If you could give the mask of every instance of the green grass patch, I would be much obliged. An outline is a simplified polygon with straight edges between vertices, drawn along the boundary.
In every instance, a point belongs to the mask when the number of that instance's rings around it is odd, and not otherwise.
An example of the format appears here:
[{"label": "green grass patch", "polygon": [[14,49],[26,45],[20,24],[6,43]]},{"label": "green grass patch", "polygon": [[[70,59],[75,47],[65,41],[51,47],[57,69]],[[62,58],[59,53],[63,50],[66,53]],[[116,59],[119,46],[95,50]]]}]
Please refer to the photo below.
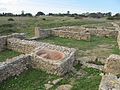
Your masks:
[{"label": "green grass patch", "polygon": [[8,59],[12,58],[21,54],[22,53],[20,53],[13,51],[9,50],[5,50],[1,52],[0,53],[0,62],[2,62],[6,60],[7,59]]},{"label": "green grass patch", "polygon": [[[11,17],[0,17],[0,34],[3,35],[14,33],[26,33],[28,37],[30,37],[34,36],[34,29],[37,25],[37,27],[46,28],[51,28],[65,26],[79,26],[87,24],[91,23],[89,24],[104,23],[106,22],[103,20],[98,20],[100,19],[96,20],[90,19],[83,20],[85,19],[79,20],[77,20],[72,17],[54,17],[46,16],[42,16],[40,17],[12,17],[13,20],[14,18],[14,21],[12,22],[8,21],[9,18],[11,18]],[[13,27],[9,27],[9,25],[11,26]],[[45,20],[42,19],[44,18]]]},{"label": "green grass patch", "polygon": [[51,80],[53,80],[57,78],[57,76],[49,74],[47,74],[47,73],[40,70],[30,69],[29,70],[25,72],[19,76],[17,76],[10,78],[4,82],[0,84],[0,90],[45,90],[44,84]]},{"label": "green grass patch", "polygon": [[90,68],[84,68],[84,70],[88,73],[87,76],[83,77],[78,80],[75,81],[74,85],[72,90],[98,90],[101,79],[100,73],[102,72],[96,69]]},{"label": "green grass patch", "polygon": [[111,37],[109,38],[99,37],[93,36],[90,41],[79,40],[69,39],[57,37],[49,37],[45,39],[41,40],[37,40],[39,41],[46,42],[53,44],[65,46],[74,48],[83,50],[87,50],[95,48],[97,45],[105,44],[116,45],[117,44],[116,39]]},{"label": "green grass patch", "polygon": [[105,65],[103,63],[97,60],[93,61],[88,61],[87,63],[99,65]]}]

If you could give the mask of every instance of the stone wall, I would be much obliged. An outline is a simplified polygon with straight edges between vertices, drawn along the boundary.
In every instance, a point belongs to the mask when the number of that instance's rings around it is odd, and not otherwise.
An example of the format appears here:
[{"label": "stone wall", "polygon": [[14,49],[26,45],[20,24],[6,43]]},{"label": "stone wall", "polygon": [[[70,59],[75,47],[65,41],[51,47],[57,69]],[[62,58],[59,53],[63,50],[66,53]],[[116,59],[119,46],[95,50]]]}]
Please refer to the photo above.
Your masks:
[{"label": "stone wall", "polygon": [[90,33],[86,32],[80,32],[72,31],[72,32],[68,30],[67,30],[66,26],[64,29],[63,27],[48,29],[41,29],[38,27],[36,27],[35,30],[35,37],[43,38],[51,36],[57,36],[66,38],[70,38],[78,40],[90,40]]},{"label": "stone wall", "polygon": [[33,50],[39,46],[40,45],[36,42],[29,41],[25,40],[21,40],[16,38],[11,38],[7,39],[7,48],[12,50],[15,51],[23,53],[27,54],[25,53],[31,53],[33,51],[35,51]]},{"label": "stone wall", "polygon": [[25,38],[25,34],[23,33],[15,33],[10,35],[4,36],[0,36],[0,51],[4,50],[5,48],[6,50],[7,40],[8,38],[12,38],[13,37],[23,39]]},{"label": "stone wall", "polygon": [[73,51],[76,49],[70,48],[69,48],[61,46],[54,45],[47,43],[40,42],[34,41],[23,40],[15,38],[11,38],[7,39],[7,48],[18,52],[25,53],[31,53],[35,51],[35,49],[39,48],[40,49],[45,49],[56,50],[64,53],[69,56],[70,52],[72,52],[73,49]]},{"label": "stone wall", "polygon": [[55,36],[66,38],[80,40],[90,40],[91,35],[89,34],[91,33],[83,32],[74,32],[61,30],[52,30],[52,35]]},{"label": "stone wall", "polygon": [[112,37],[110,36],[115,37],[117,37],[118,33],[118,30],[114,30],[104,29],[100,28],[102,29],[96,28],[98,29],[94,28],[86,28],[74,26],[70,26],[72,27],[64,27],[54,28],[54,30],[59,31],[57,30],[68,31],[74,33],[75,32],[82,33],[87,34],[85,33],[90,33],[90,35],[98,36],[103,37]]},{"label": "stone wall", "polygon": [[21,55],[16,57],[15,57],[11,59],[9,59],[4,62],[0,63],[0,82],[2,82],[2,81],[7,79],[9,77],[21,74],[21,73],[29,68],[31,64],[31,56],[29,55]]},{"label": "stone wall", "polygon": [[[34,41],[22,40],[15,38],[11,38],[7,40],[7,48],[18,52],[27,53],[32,53],[32,64],[33,68],[41,69],[44,70],[49,73],[60,75],[62,75],[70,71],[72,67],[75,60],[75,54],[76,50],[72,48],[69,48],[61,46],[54,45],[47,43],[40,42]],[[43,58],[40,56],[36,55],[36,52],[40,50],[53,50],[58,51],[64,54],[65,56],[62,60],[55,62],[55,60]],[[43,55],[46,55],[46,53],[44,54],[43,52]]]},{"label": "stone wall", "polygon": [[116,30],[106,30],[108,29],[104,30],[101,29],[97,30],[98,29],[95,30],[91,29],[93,30],[89,29],[87,30],[85,31],[87,31],[92,35],[96,36],[105,37],[113,37],[117,38],[118,34],[118,31]]},{"label": "stone wall", "polygon": [[50,36],[51,34],[51,30],[46,30],[42,29],[39,27],[35,27],[35,37],[41,38],[45,38]]},{"label": "stone wall", "polygon": [[6,37],[2,37],[4,36],[0,37],[0,52],[3,51],[6,47],[7,40]]},{"label": "stone wall", "polygon": [[120,50],[120,30],[118,33],[117,42]]},{"label": "stone wall", "polygon": [[38,27],[35,28],[35,37],[43,38],[48,37],[51,35],[54,36],[62,37],[67,38],[72,38],[78,40],[90,40],[91,36],[95,36],[106,37],[114,37],[116,38],[118,34],[118,30],[104,29],[100,28],[102,29],[94,28],[86,28],[74,26],[69,27],[69,26],[65,27],[61,27],[48,29],[41,29]]}]

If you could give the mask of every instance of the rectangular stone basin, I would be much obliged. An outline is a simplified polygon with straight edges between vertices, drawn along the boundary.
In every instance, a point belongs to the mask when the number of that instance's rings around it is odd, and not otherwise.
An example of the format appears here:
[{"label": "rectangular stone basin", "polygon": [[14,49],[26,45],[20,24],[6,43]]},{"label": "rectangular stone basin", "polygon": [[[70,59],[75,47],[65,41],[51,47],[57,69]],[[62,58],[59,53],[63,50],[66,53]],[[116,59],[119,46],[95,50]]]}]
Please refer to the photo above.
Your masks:
[{"label": "rectangular stone basin", "polygon": [[75,52],[74,48],[72,51],[72,49],[68,50],[64,48],[62,49],[64,49],[63,52],[56,50],[49,49],[43,48],[45,49],[38,49],[34,52],[36,53],[33,53],[33,68],[35,68],[43,70],[47,72],[47,73],[56,74],[60,76],[61,76],[70,71],[73,66],[73,64],[75,59],[74,55],[75,57]]}]

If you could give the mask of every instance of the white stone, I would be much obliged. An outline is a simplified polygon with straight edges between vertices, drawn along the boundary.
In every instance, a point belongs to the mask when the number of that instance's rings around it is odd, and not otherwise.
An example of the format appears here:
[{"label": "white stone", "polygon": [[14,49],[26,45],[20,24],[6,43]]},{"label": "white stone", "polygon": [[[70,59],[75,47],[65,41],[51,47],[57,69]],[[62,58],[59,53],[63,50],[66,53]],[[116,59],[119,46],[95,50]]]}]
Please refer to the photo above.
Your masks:
[{"label": "white stone", "polygon": [[44,84],[46,90],[48,90],[54,86],[50,84]]},{"label": "white stone", "polygon": [[64,85],[62,85],[57,88],[56,90],[71,90],[72,88],[72,86],[68,84]]},{"label": "white stone", "polygon": [[63,78],[59,78],[59,79],[54,80],[51,82],[55,85],[60,82]]}]

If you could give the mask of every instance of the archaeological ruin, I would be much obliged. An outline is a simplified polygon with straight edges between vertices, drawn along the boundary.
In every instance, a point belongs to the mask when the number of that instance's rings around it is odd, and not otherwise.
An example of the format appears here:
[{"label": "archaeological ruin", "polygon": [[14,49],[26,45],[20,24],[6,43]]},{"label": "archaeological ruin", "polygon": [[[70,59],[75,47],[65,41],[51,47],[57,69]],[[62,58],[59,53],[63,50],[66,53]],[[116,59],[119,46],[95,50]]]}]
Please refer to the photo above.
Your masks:
[{"label": "archaeological ruin", "polygon": [[29,67],[30,67],[43,70],[47,72],[47,73],[56,74],[60,76],[61,76],[70,71],[73,66],[75,59],[75,54],[76,50],[72,48],[69,48],[61,46],[54,45],[47,43],[45,43],[34,41],[25,40],[24,35],[25,34],[12,34],[14,35],[4,36],[0,38],[0,43],[3,43],[0,46],[0,50],[8,49],[23,53],[25,55],[18,56],[14,58],[6,60],[5,62],[1,62],[0,65],[0,82],[1,82],[7,78],[11,76],[18,75],[24,71],[25,70],[29,69]]},{"label": "archaeological ruin", "polygon": [[[71,69],[72,69],[76,59],[76,49],[72,48],[65,47],[36,41],[36,39],[40,39],[52,36],[56,36],[65,38],[69,38],[79,40],[85,40],[90,41],[90,40],[92,36],[107,37],[115,37],[117,40],[119,48],[120,48],[120,33],[117,28],[105,27],[107,28],[87,28],[83,27],[71,26],[72,27],[66,26],[68,27],[62,27],[47,29],[41,29],[40,27],[36,27],[35,30],[35,37],[34,37],[31,39],[27,39],[23,33],[19,34],[17,33],[10,35],[4,36],[0,36],[0,51],[2,51],[6,49],[8,49],[19,52],[23,53],[22,55],[9,59],[8,59],[4,62],[0,62],[0,82],[1,82],[12,76],[18,75],[25,71],[26,70],[30,69],[28,68],[40,69],[47,72],[48,73],[55,74],[61,76],[62,76],[71,71]],[[102,66],[92,66],[87,63],[89,61],[83,61],[83,58],[81,58],[81,62],[84,66],[96,68],[103,71],[104,73],[102,77],[101,84],[100,82],[99,90],[120,90],[120,76],[118,78],[118,75],[120,75],[120,57],[119,55],[112,55],[108,57],[104,63],[105,65],[101,67]]]}]

